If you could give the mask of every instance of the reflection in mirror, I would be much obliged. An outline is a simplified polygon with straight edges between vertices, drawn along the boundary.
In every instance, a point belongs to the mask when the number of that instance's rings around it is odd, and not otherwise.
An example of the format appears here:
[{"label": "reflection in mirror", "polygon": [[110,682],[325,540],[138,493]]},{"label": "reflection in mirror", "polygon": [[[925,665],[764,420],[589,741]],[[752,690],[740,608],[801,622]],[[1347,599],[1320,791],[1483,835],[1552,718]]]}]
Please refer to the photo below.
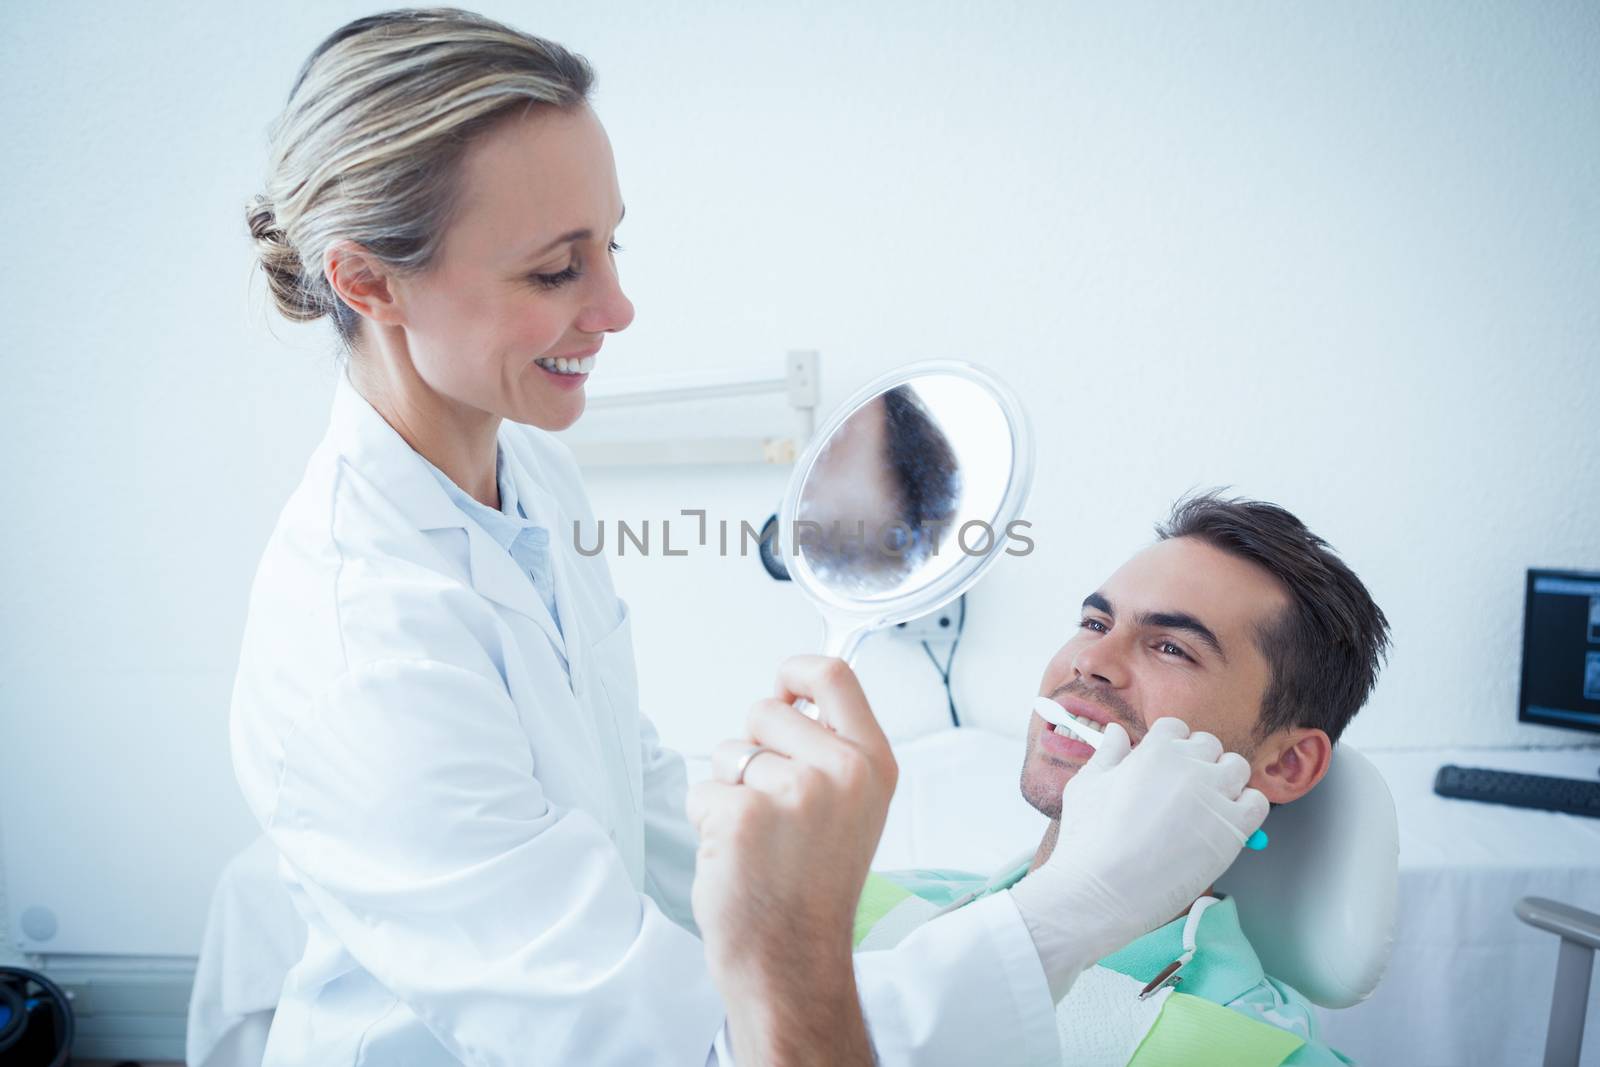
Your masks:
[{"label": "reflection in mirror", "polygon": [[803,525],[796,539],[817,577],[841,595],[869,595],[898,587],[948,540],[961,493],[961,473],[949,440],[909,386],[898,386],[870,400],[848,418],[825,444],[807,478],[797,517]]},{"label": "reflection in mirror", "polygon": [[864,401],[825,441],[804,478],[795,514],[794,549],[803,557],[815,580],[835,598],[862,603],[905,597],[949,574],[968,555],[986,555],[1001,532],[1000,511],[1013,475],[1012,428],[1001,402],[987,386],[964,375],[926,372]]},{"label": "reflection in mirror", "polygon": [[960,361],[934,361],[898,368],[864,386],[829,418],[794,469],[775,531],[787,574],[817,607],[824,621],[823,653],[849,661],[867,633],[933,612],[971,587],[1005,550],[1026,501],[1032,478],[1033,446],[1025,412],[1014,393],[988,370]]}]

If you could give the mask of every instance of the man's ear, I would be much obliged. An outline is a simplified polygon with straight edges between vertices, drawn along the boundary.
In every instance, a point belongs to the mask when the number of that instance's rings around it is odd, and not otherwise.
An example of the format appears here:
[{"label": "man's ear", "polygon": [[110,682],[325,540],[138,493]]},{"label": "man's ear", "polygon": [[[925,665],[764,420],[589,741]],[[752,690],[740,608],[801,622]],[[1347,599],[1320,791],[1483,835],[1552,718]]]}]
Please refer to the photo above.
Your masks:
[{"label": "man's ear", "polygon": [[1288,803],[1306,794],[1323,778],[1329,768],[1332,744],[1326,732],[1315,728],[1296,728],[1276,733],[1257,749],[1250,786],[1260,790],[1272,804]]},{"label": "man's ear", "polygon": [[361,245],[349,240],[340,240],[329,247],[324,256],[324,273],[335,293],[351,308],[370,320],[387,325],[401,322],[403,317],[390,284],[390,274],[381,262]]}]

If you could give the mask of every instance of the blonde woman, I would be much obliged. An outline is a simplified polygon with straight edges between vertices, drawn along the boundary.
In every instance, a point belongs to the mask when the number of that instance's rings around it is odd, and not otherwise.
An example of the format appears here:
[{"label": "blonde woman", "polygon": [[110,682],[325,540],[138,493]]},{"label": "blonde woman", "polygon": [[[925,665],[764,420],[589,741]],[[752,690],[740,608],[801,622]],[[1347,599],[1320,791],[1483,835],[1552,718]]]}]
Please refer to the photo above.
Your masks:
[{"label": "blonde woman", "polygon": [[[816,886],[791,895],[793,912],[760,928],[761,966],[741,969],[740,929],[718,925],[709,964],[690,903],[697,843],[685,817],[685,772],[638,709],[629,620],[601,558],[572,551],[568,531],[592,517],[570,453],[552,436],[583,414],[585,380],[604,360],[603,341],[634,318],[613,258],[624,206],[606,133],[588,103],[591,68],[567,49],[464,11],[395,11],[350,22],[312,52],[274,129],[265,192],[248,207],[248,225],[278,310],[297,322],[331,317],[345,355],[327,430],[269,540],[254,583],[232,707],[232,758],[247,802],[280,853],[280,870],[309,931],[305,953],[286,979],[268,1043],[267,1064],[343,1065],[704,1063],[728,1055],[723,1003],[711,981],[766,977],[750,1028],[761,1026],[761,1003],[789,1012],[785,1029],[813,1056],[860,1055],[866,1044],[849,963],[849,921],[894,771],[851,674],[834,660],[786,664],[783,691],[845,709],[870,737],[851,775],[793,774],[808,752],[843,767],[825,732],[776,700],[758,703],[751,732],[780,751],[755,763],[775,790],[803,786],[791,811],[850,847],[816,850]],[[854,974],[878,1054],[887,1062],[1046,1063],[1058,1048],[1052,998],[1062,977],[1061,947],[1036,949],[1031,925],[1002,892],[857,965]],[[712,858],[721,882],[695,891],[714,916],[759,914],[769,870],[729,870],[727,849]],[[742,845],[727,797],[709,795],[702,822],[730,850]],[[806,989],[805,977],[843,971],[827,989]]]}]

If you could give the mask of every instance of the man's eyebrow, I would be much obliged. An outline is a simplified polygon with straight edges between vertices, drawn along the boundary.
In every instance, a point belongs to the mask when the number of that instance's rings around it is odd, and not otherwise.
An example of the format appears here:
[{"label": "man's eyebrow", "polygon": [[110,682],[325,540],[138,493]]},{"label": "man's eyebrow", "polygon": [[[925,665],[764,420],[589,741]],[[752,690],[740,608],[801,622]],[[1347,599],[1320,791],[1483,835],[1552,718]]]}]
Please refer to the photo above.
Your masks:
[{"label": "man's eyebrow", "polygon": [[[1212,630],[1197,618],[1185,612],[1157,612],[1140,614],[1134,621],[1142,628],[1175,630],[1187,633],[1208,646],[1226,664],[1227,657],[1220,641]],[[1095,592],[1087,596],[1082,603],[1084,608],[1097,610],[1115,619],[1115,612],[1111,603],[1101,592]]]},{"label": "man's eyebrow", "polygon": [[1144,628],[1178,630],[1189,634],[1208,646],[1226,663],[1227,657],[1219,640],[1211,629],[1194,616],[1181,612],[1142,613],[1137,620],[1138,624]]},{"label": "man's eyebrow", "polygon": [[[593,230],[585,228],[568,232],[555,239],[541,249],[530,254],[529,258],[535,258],[542,256],[563,244],[591,239],[593,235]],[[618,220],[619,227],[626,215],[625,204]]]}]

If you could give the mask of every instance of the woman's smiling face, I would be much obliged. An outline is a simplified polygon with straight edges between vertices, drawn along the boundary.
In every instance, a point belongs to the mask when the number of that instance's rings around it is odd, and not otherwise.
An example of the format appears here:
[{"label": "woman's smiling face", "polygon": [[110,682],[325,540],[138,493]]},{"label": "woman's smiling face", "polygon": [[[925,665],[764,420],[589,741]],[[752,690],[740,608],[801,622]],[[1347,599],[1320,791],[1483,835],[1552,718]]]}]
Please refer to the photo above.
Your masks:
[{"label": "woman's smiling face", "polygon": [[540,107],[510,118],[478,137],[465,153],[457,175],[459,201],[435,258],[424,272],[389,276],[389,285],[412,365],[421,381],[445,399],[488,414],[549,430],[566,429],[583,413],[586,374],[566,375],[538,361],[554,358],[585,359],[597,353],[604,335],[628,327],[634,308],[621,289],[614,257],[614,234],[624,212],[610,143],[599,121],[587,105],[563,109]]}]

